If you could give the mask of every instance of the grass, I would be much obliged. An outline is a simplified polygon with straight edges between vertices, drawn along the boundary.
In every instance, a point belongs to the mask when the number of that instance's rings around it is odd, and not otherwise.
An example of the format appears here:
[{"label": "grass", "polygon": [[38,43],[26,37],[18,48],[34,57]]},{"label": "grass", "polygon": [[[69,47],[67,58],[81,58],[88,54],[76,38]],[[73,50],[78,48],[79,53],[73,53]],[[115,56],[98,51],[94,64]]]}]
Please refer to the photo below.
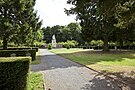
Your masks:
[{"label": "grass", "polygon": [[[116,52],[115,54],[115,52],[109,53],[103,53],[99,51],[95,52],[81,49],[68,49],[70,50],[66,49],[52,49],[51,51],[64,57],[76,62],[78,62],[82,64],[97,70],[101,70],[100,71],[104,70],[112,72],[118,72],[122,71],[124,70],[124,66],[127,71],[127,66],[130,70],[133,69],[135,70],[135,54],[134,52],[130,53],[129,52],[125,53]],[[123,67],[123,68],[121,71],[121,67]]]},{"label": "grass", "polygon": [[52,49],[49,51],[53,52],[57,54],[68,54],[77,52],[84,51],[90,51],[87,49],[83,49],[79,48],[81,49],[75,48],[69,49],[63,48],[59,48],[61,49]]},{"label": "grass", "polygon": [[40,57],[40,51],[36,52],[36,60],[35,61],[31,61],[31,65],[38,64],[40,64],[40,60],[41,62]]},{"label": "grass", "polygon": [[28,83],[28,90],[44,90],[44,86],[43,77],[42,73],[31,73],[29,74]]},{"label": "grass", "polygon": [[117,77],[119,79],[125,80],[125,82],[135,84],[135,55],[135,51],[113,51],[109,52],[95,51],[91,51],[80,49],[68,49],[70,50],[66,49],[52,49],[51,52],[53,52],[59,55],[69,59],[75,62],[77,62],[93,69],[104,73],[108,75],[112,76],[112,75]]}]

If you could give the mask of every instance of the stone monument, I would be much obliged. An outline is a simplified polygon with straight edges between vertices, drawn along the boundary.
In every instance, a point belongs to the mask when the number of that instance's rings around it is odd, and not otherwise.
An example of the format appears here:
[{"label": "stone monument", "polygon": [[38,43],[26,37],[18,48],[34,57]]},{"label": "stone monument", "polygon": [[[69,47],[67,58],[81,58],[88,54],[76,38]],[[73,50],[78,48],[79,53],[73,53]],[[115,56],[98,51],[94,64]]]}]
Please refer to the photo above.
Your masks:
[{"label": "stone monument", "polygon": [[56,39],[54,34],[52,37],[52,47],[55,48],[56,48]]}]

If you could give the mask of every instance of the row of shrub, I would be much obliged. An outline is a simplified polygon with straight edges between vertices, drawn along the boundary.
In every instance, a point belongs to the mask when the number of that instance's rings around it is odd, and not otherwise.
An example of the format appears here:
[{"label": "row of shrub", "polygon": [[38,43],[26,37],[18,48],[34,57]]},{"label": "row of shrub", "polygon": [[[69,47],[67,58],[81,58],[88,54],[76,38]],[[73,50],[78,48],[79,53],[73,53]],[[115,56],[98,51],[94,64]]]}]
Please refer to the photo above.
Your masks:
[{"label": "row of shrub", "polygon": [[31,56],[32,57],[32,61],[36,60],[36,50],[34,49],[28,49],[24,50],[0,50],[0,57],[11,57],[12,55],[15,56]]},{"label": "row of shrub", "polygon": [[29,81],[27,81],[29,69],[30,58],[19,58],[21,57],[17,58],[18,57],[14,58],[13,57],[11,58],[0,58],[0,90],[27,90],[27,82]]},{"label": "row of shrub", "polygon": [[[135,46],[121,46],[123,47],[119,46],[109,46],[109,49],[127,49],[134,50],[135,48]],[[103,49],[103,47],[101,46],[79,46],[79,48],[88,49],[95,49],[95,50],[99,49]]]},{"label": "row of shrub", "polygon": [[[10,47],[12,48],[7,48],[7,50],[24,50],[31,49],[35,49],[37,53],[38,51],[38,47],[23,47],[25,48],[21,47]],[[3,50],[2,47],[0,50]]]}]

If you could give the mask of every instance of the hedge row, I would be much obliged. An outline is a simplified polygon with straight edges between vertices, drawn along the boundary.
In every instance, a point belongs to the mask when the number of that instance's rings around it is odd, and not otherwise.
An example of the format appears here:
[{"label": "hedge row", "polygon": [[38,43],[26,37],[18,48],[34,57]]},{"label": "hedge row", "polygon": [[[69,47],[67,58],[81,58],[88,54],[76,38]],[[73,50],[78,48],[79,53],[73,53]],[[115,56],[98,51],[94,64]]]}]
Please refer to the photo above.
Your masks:
[{"label": "hedge row", "polygon": [[[121,46],[123,47],[117,46],[109,46],[109,49],[123,49],[130,50],[128,49],[133,50],[135,49],[135,46]],[[95,49],[95,50],[99,49],[103,49],[103,47],[101,46],[81,46],[78,48],[89,49]]]},{"label": "hedge row", "polygon": [[81,46],[78,48],[89,49],[96,49],[94,50],[98,49],[102,49],[102,46]]},{"label": "hedge row", "polygon": [[27,90],[27,81],[28,83],[27,78],[29,70],[29,68],[30,58],[19,58],[15,57],[17,58],[0,58],[0,90]]},{"label": "hedge row", "polygon": [[14,58],[16,56],[31,56],[32,57],[32,61],[36,60],[36,50],[35,49],[31,50],[32,49],[28,50],[30,49],[26,50],[0,50],[0,57],[11,57],[13,54]]},{"label": "hedge row", "polygon": [[[37,53],[38,51],[38,47],[33,47],[21,48],[16,48],[18,47],[14,48],[16,47],[12,47],[7,49],[8,50],[24,50],[31,49],[35,49],[36,51]],[[2,47],[0,50],[3,50]]]}]

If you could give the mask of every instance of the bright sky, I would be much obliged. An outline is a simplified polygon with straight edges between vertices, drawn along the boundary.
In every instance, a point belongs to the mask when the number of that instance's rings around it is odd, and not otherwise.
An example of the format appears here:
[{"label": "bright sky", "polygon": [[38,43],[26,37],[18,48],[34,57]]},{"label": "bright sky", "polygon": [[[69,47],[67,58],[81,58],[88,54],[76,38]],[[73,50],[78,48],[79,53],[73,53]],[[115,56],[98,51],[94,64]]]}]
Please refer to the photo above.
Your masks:
[{"label": "bright sky", "polygon": [[72,7],[65,2],[68,0],[36,0],[35,10],[38,10],[38,15],[40,15],[40,18],[43,19],[43,26],[47,27],[46,26],[62,25],[66,25],[72,22],[76,22],[75,20],[75,16],[71,15],[72,16],[67,16],[64,11],[64,8],[68,8]]}]

